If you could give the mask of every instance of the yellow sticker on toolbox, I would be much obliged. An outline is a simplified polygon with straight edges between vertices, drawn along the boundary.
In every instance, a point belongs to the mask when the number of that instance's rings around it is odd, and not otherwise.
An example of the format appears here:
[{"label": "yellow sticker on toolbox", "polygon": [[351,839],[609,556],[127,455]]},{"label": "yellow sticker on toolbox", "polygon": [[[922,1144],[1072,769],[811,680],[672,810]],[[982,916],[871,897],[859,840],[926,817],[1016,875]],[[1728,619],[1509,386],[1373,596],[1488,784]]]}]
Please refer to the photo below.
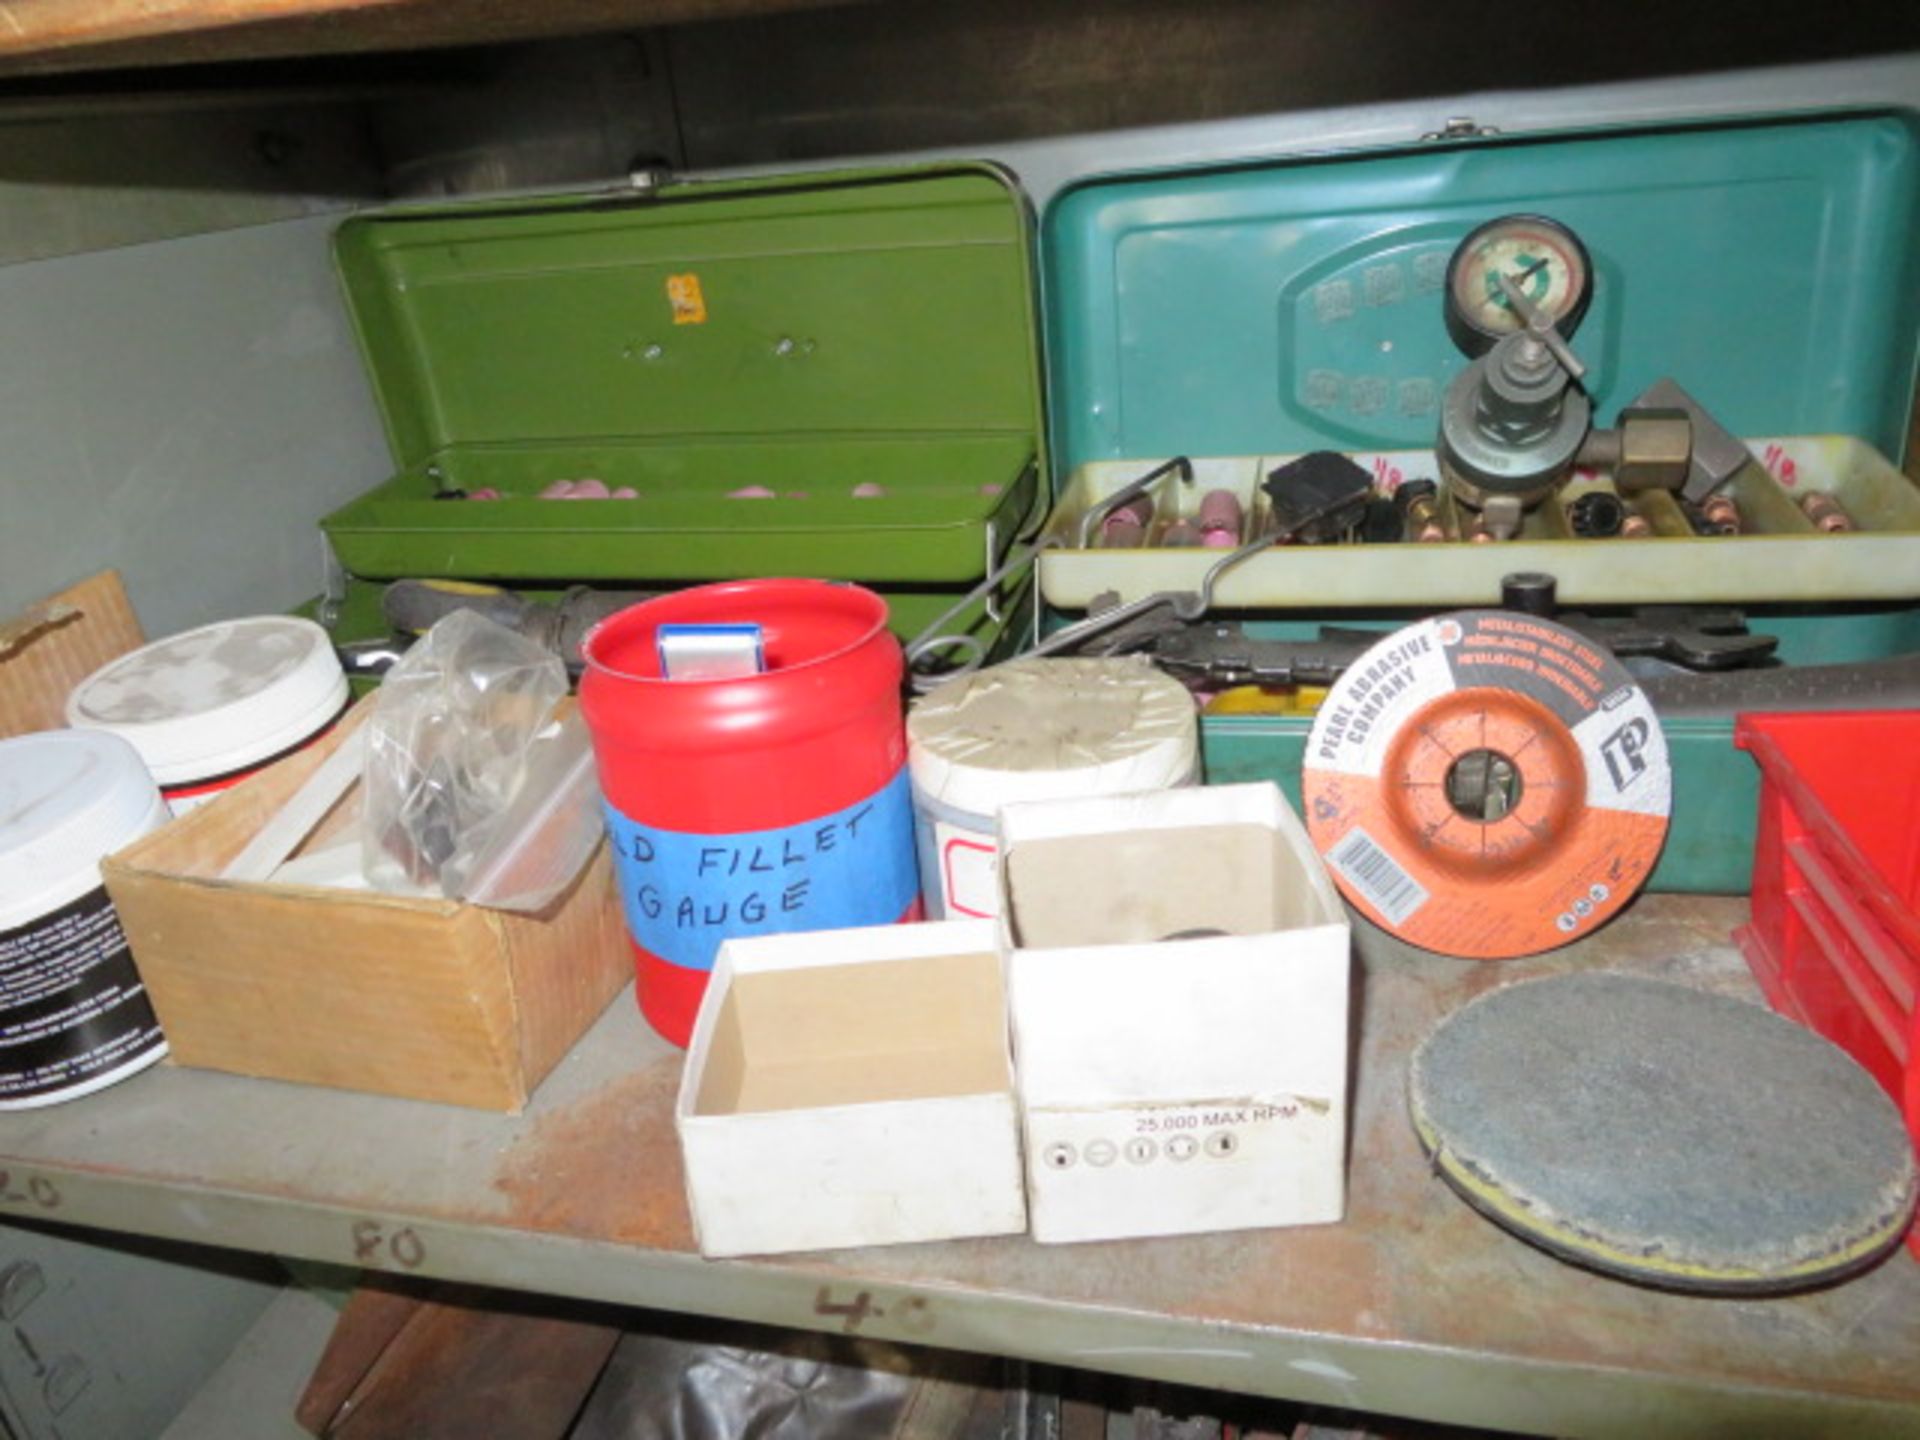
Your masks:
[{"label": "yellow sticker on toolbox", "polygon": [[698,275],[693,273],[669,275],[666,281],[666,294],[672,310],[673,323],[677,325],[706,323],[708,317]]}]

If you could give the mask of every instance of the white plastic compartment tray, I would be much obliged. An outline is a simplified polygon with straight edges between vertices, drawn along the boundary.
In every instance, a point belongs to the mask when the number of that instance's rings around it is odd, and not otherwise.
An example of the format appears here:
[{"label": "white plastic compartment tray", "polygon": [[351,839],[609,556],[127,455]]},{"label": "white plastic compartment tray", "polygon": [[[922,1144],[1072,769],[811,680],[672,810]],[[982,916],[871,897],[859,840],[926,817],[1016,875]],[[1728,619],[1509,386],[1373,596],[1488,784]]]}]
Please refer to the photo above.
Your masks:
[{"label": "white plastic compartment tray", "polygon": [[[1224,576],[1214,592],[1217,608],[1449,607],[1497,603],[1502,577],[1520,570],[1554,574],[1563,602],[1589,604],[1814,602],[1905,599],[1920,595],[1920,489],[1867,443],[1846,435],[1750,439],[1754,460],[1726,488],[1740,509],[1745,531],[1736,536],[1695,537],[1672,497],[1660,492],[1633,501],[1655,532],[1641,539],[1576,539],[1559,504],[1545,503],[1528,513],[1521,535],[1507,542],[1287,545],[1250,557]],[[1186,487],[1169,474],[1153,490],[1157,509],[1146,547],[1119,550],[1073,549],[1084,510],[1161,462],[1166,457],[1089,463],[1074,470],[1046,525],[1045,535],[1059,543],[1038,562],[1042,595],[1054,607],[1080,610],[1105,591],[1128,600],[1158,591],[1193,591],[1225,550],[1153,547],[1175,515],[1193,515],[1208,489],[1232,488],[1243,502],[1248,539],[1267,524],[1268,507],[1259,482],[1274,468],[1297,456],[1194,459],[1195,483]],[[1353,454],[1384,494],[1405,480],[1438,478],[1431,450]],[[1856,530],[1832,535],[1818,533],[1793,498],[1813,490],[1833,494],[1853,519]],[[1602,482],[1577,474],[1565,497]],[[1449,535],[1459,534],[1458,517],[1447,509]]]}]

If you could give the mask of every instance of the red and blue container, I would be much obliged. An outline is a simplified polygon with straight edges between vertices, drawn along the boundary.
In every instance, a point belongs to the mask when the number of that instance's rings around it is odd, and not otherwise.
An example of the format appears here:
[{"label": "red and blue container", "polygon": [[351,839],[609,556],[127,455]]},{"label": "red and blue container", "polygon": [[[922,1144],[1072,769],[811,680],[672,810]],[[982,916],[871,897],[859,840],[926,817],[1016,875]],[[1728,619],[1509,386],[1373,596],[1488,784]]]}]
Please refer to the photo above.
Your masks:
[{"label": "red and blue container", "polygon": [[[636,605],[602,622],[587,636],[579,703],[593,740],[622,901],[636,956],[639,1006],[653,1027],[675,1044],[686,1044],[718,946],[731,937],[914,921],[920,914],[902,699],[903,657],[880,596],[857,586],[812,580],[753,580],[696,587]],[[656,644],[661,625],[746,623],[761,626],[766,669],[760,674],[712,679],[665,679]]]}]

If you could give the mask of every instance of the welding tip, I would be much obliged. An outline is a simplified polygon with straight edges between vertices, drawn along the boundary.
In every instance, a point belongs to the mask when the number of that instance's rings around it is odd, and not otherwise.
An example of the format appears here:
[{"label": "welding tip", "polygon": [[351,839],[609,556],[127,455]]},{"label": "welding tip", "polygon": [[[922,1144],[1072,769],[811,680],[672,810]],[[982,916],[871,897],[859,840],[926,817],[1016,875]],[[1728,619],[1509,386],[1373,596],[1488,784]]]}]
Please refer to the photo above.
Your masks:
[{"label": "welding tip", "polygon": [[1836,499],[1830,495],[1820,492],[1808,492],[1799,498],[1800,507],[1821,533],[1835,533],[1849,531],[1854,528],[1852,520]]},{"label": "welding tip", "polygon": [[1102,522],[1099,544],[1103,548],[1135,548],[1141,545],[1145,537],[1146,528],[1152,519],[1154,511],[1152,498],[1142,495],[1118,507],[1105,516]]},{"label": "welding tip", "polygon": [[1742,521],[1739,510],[1732,498],[1723,494],[1713,494],[1701,503],[1700,510],[1703,519],[1709,527],[1722,534],[1740,534],[1742,529]]},{"label": "welding tip", "polygon": [[1732,533],[1729,527],[1724,523],[1712,523],[1708,521],[1700,505],[1681,497],[1678,503],[1693,533],[1702,536],[1715,536]]},{"label": "welding tip", "polygon": [[[1238,545],[1243,523],[1243,509],[1239,498],[1232,490],[1214,489],[1203,494],[1198,507],[1197,518],[1199,528],[1209,545],[1222,548]],[[1228,537],[1225,541],[1213,539],[1217,534]]]}]

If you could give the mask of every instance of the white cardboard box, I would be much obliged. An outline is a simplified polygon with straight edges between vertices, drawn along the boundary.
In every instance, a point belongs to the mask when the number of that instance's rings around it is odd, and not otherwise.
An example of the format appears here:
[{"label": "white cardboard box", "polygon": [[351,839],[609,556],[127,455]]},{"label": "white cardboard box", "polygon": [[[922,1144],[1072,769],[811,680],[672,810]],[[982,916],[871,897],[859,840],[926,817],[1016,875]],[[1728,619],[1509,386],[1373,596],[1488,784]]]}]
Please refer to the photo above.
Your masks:
[{"label": "white cardboard box", "polygon": [[713,1257],[1020,1233],[1026,1218],[1001,966],[991,923],[973,920],[779,935],[723,943],[693,1031],[676,1109],[690,1207],[700,1251]]},{"label": "white cardboard box", "polygon": [[[1010,1012],[1024,1132],[1031,1231],[1037,1241],[1058,1242],[1334,1222],[1344,1214],[1351,931],[1327,872],[1277,786],[1256,784],[1006,807],[1001,814],[1001,943],[1008,956]],[[1227,932],[1207,938],[1164,939],[1194,930]]]}]

